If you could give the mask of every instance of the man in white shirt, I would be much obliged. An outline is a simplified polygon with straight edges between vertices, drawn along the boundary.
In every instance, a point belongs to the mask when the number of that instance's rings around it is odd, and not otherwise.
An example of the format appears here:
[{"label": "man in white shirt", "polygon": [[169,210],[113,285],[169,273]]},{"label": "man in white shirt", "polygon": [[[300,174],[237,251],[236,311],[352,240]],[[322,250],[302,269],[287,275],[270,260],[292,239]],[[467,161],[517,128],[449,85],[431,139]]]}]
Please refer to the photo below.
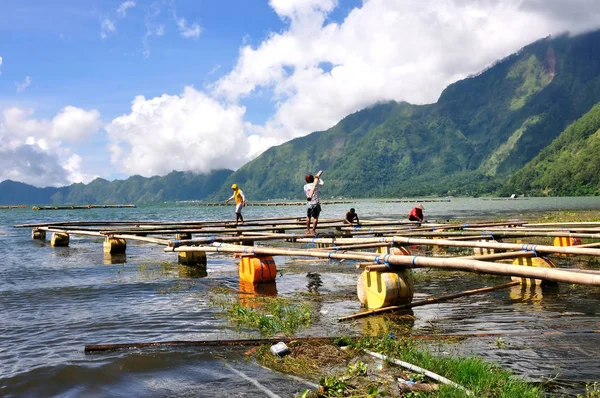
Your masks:
[{"label": "man in white shirt", "polygon": [[321,209],[320,200],[320,187],[325,183],[320,179],[321,171],[315,176],[309,174],[305,176],[306,183],[304,186],[304,191],[307,197],[307,207],[306,234],[310,234],[310,230],[311,218],[314,218],[312,234],[316,234],[316,230]]}]

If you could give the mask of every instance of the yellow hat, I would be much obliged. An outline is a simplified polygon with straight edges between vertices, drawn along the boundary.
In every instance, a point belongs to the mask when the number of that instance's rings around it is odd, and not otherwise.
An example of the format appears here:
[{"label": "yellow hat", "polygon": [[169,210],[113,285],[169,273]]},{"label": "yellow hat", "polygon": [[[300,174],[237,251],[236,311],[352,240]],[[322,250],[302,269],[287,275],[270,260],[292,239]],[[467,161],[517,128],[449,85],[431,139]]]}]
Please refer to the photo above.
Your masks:
[{"label": "yellow hat", "polygon": [[424,208],[422,204],[419,204],[415,207],[422,210],[424,210]]},{"label": "yellow hat", "polygon": [[231,188],[234,189],[238,189],[238,188],[237,184],[233,183],[235,184],[232,184]]}]

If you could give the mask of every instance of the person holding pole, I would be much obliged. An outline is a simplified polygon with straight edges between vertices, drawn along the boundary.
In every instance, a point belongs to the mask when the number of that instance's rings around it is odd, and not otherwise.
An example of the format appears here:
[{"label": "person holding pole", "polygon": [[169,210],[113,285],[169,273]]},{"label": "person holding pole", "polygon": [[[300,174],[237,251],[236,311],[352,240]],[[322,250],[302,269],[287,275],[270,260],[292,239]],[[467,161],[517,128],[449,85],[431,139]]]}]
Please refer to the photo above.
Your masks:
[{"label": "person holding pole", "polygon": [[311,218],[314,218],[312,229],[312,233],[316,235],[316,230],[321,209],[320,202],[320,187],[324,184],[320,177],[323,171],[319,171],[314,177],[312,174],[306,174],[305,179],[306,183],[303,188],[307,198],[307,207],[306,234],[310,234]]},{"label": "person holding pole", "polygon": [[239,188],[237,184],[234,183],[231,187],[233,189],[233,193],[231,197],[226,200],[225,203],[228,204],[230,200],[234,199],[236,204],[236,211],[235,209],[236,216],[236,220],[235,225],[238,225],[238,220],[243,226],[244,222],[243,217],[241,212],[242,208],[246,206],[246,200],[243,191]]}]

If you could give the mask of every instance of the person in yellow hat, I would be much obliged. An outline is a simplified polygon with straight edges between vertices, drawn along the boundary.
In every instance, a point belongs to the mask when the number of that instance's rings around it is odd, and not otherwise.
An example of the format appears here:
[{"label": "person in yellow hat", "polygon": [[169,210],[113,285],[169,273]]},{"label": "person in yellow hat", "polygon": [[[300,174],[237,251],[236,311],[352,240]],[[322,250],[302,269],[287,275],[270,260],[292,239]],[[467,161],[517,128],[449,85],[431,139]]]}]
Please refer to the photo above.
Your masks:
[{"label": "person in yellow hat", "polygon": [[231,197],[224,202],[228,204],[230,200],[234,199],[236,204],[236,221],[235,225],[238,225],[239,221],[243,226],[244,222],[243,217],[241,212],[242,208],[246,206],[246,200],[243,191],[239,188],[237,184],[234,184],[230,187],[233,189],[233,193]]}]

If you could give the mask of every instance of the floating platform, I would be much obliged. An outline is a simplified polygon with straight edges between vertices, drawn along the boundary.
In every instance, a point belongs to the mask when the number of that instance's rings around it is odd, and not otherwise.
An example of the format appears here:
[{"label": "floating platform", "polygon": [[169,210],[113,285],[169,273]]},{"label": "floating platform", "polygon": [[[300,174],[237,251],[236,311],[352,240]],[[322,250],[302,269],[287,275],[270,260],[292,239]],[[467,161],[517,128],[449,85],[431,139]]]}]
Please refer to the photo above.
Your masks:
[{"label": "floating platform", "polygon": [[[318,235],[306,234],[306,217],[275,217],[271,218],[248,219],[240,226],[229,220],[212,220],[169,222],[163,221],[69,221],[14,225],[18,228],[32,228],[32,239],[45,240],[47,231],[52,233],[51,247],[70,246],[70,234],[104,238],[103,248],[105,255],[124,255],[130,241],[157,244],[163,246],[164,251],[176,254],[180,266],[199,271],[196,275],[206,276],[209,254],[229,254],[242,258],[239,267],[241,281],[253,283],[276,283],[277,272],[273,256],[302,257],[325,260],[348,260],[358,262],[355,268],[364,270],[357,282],[357,293],[360,302],[369,309],[397,308],[401,305],[410,305],[413,297],[414,287],[411,270],[418,268],[433,268],[507,276],[517,279],[514,283],[533,284],[548,282],[600,286],[600,271],[592,270],[555,268],[548,260],[541,261],[542,256],[555,255],[600,256],[600,231],[597,223],[564,224],[553,228],[548,224],[531,224],[516,220],[466,223],[416,223],[405,220],[364,220],[358,225],[348,225],[341,219],[320,219]],[[554,244],[522,243],[525,237],[556,238]],[[450,251],[436,252],[434,248],[462,248],[459,256],[451,256]],[[414,248],[425,254],[410,254]],[[515,243],[504,242],[505,239],[518,239]],[[581,239],[588,239],[591,243],[581,244]],[[498,288],[513,286],[505,283]],[[280,241],[269,246],[268,241]]]},{"label": "floating platform", "polygon": [[384,200],[381,202],[388,203],[424,203],[431,202],[429,203],[440,202],[451,202],[451,199],[435,199],[427,200],[429,199],[419,200],[415,200],[403,199],[401,200]]},{"label": "floating platform", "polygon": [[0,209],[21,209],[26,208],[29,206],[23,205],[2,205],[4,206],[0,206]]},{"label": "floating platform", "polygon": [[[305,206],[307,202],[246,202],[246,206]],[[229,206],[231,205],[221,202],[191,202],[187,204],[190,206]],[[354,201],[322,201],[321,203],[322,205],[341,204],[348,204],[357,203]]]}]

